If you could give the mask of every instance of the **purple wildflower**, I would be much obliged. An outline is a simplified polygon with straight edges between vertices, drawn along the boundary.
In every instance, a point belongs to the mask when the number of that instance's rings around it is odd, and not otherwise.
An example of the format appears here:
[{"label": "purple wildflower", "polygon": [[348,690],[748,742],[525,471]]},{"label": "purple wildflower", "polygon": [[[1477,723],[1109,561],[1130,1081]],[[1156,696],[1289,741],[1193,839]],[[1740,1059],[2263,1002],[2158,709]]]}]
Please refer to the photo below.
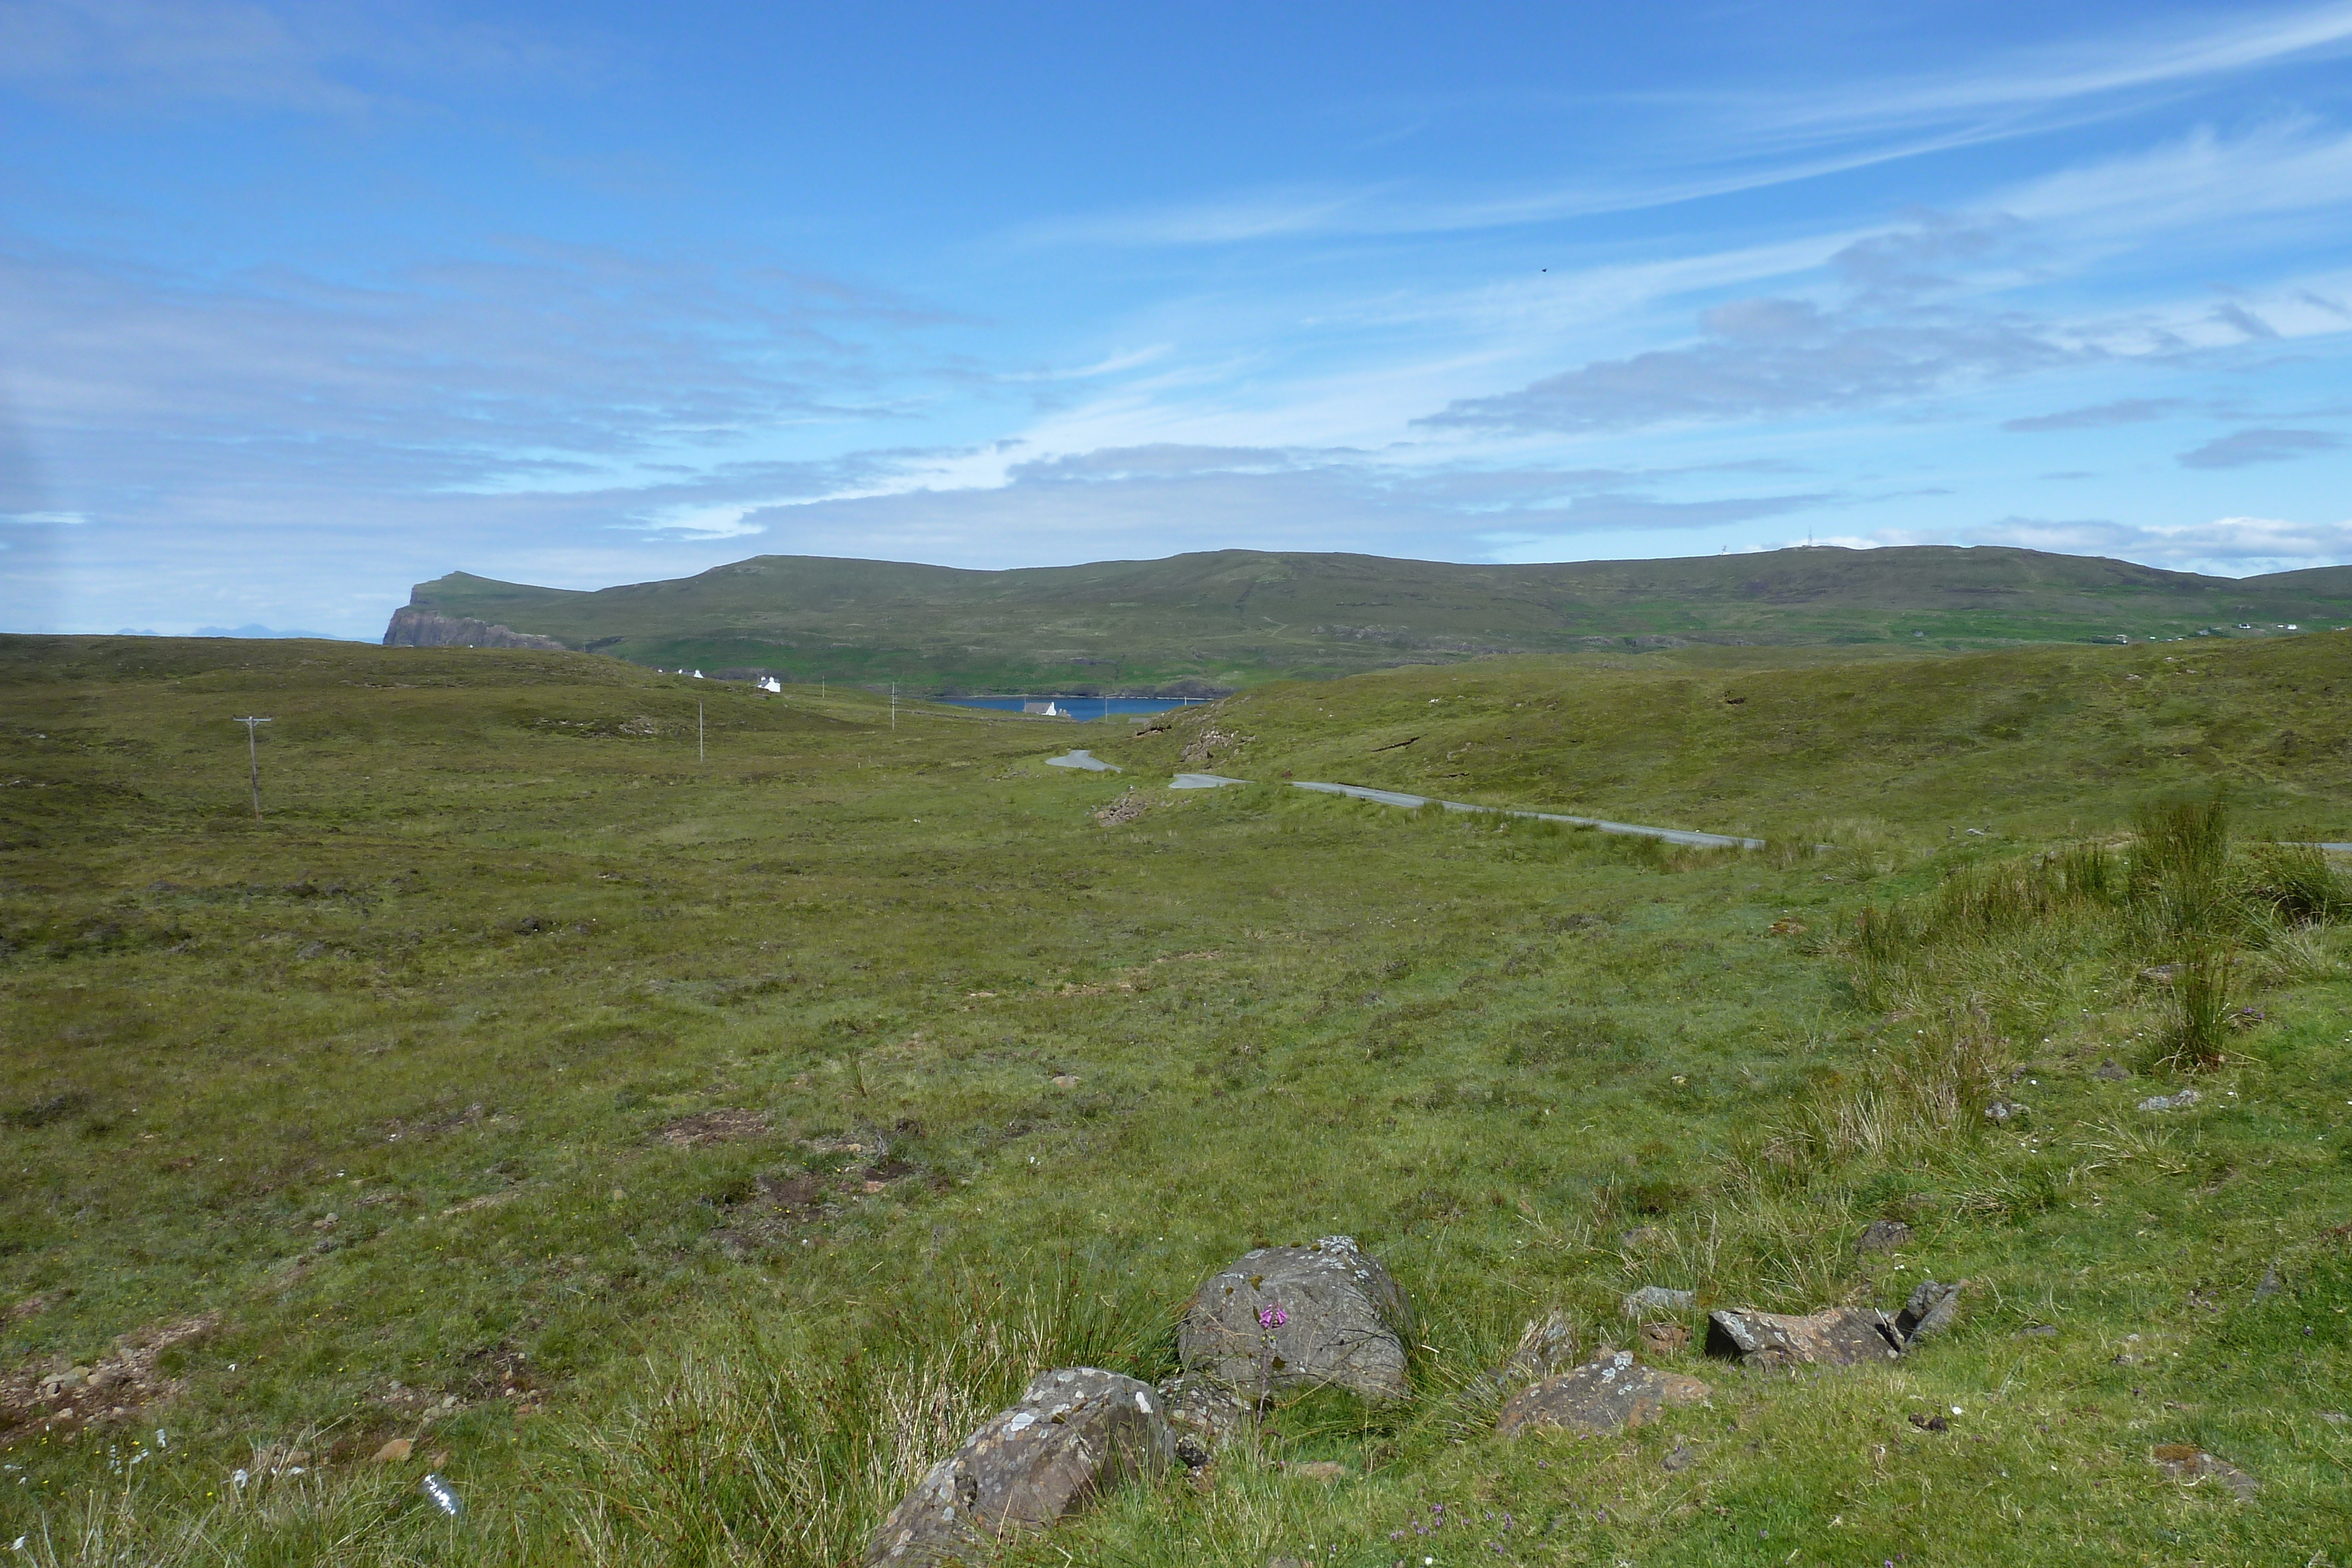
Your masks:
[{"label": "purple wildflower", "polygon": [[1277,1302],[1272,1302],[1260,1309],[1258,1318],[1262,1328],[1269,1330],[1285,1325],[1288,1320],[1286,1311]]}]

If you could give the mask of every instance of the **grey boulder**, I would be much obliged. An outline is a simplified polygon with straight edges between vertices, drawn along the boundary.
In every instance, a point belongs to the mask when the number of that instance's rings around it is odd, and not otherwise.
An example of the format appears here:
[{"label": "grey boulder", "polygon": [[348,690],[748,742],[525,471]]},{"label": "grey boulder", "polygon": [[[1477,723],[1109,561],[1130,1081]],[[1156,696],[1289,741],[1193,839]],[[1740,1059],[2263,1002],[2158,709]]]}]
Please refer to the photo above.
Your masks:
[{"label": "grey boulder", "polygon": [[1165,1471],[1175,1452],[1175,1435],[1156,1390],[1139,1380],[1092,1367],[1044,1372],[1032,1380],[1018,1404],[984,1423],[955,1453],[934,1467],[900,1502],[874,1535],[862,1560],[866,1568],[933,1568],[954,1563],[978,1563],[1007,1534],[1046,1528],[1129,1476],[1155,1477]]},{"label": "grey boulder", "polygon": [[1723,1309],[1711,1312],[1706,1349],[1709,1354],[1735,1358],[1746,1366],[1766,1368],[1804,1364],[1840,1366],[1890,1361],[1899,1354],[1902,1342],[1892,1321],[1874,1308],[1833,1308],[1805,1315],[1777,1314],[1744,1309]]},{"label": "grey boulder", "polygon": [[1370,1401],[1396,1401],[1408,1397],[1406,1345],[1414,1333],[1412,1307],[1390,1273],[1348,1236],[1331,1236],[1309,1245],[1255,1249],[1203,1284],[1188,1303],[1179,1326],[1178,1352],[1185,1366],[1251,1396],[1328,1385],[1348,1389]]}]

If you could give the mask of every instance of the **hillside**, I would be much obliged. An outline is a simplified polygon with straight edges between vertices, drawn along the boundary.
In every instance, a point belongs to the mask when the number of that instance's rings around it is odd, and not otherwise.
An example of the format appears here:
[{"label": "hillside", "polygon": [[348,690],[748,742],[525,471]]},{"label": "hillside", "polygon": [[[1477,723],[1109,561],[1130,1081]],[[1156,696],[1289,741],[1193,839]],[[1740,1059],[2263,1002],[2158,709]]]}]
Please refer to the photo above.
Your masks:
[{"label": "hillside", "polygon": [[1217,771],[1254,779],[1317,779],[1453,799],[1774,838],[1829,832],[1823,823],[1857,816],[1939,834],[1970,829],[2021,839],[2127,814],[2134,802],[2168,791],[2222,788],[2246,820],[2284,838],[2352,842],[2352,633],[2323,632],[2264,640],[2127,647],[2040,647],[1856,662],[1829,651],[1694,650],[1641,658],[1496,659],[1450,669],[1399,669],[1332,683],[1272,683],[1090,746],[1139,773],[1202,765],[1203,735]]},{"label": "hillside", "polygon": [[[1250,1247],[1348,1233],[1391,1271],[1416,1313],[1400,1398],[1282,1394],[1201,1468],[1123,1481],[1074,1517],[992,1554],[997,1568],[1640,1563],[1651,1568],[2311,1562],[2351,1515],[2352,1071],[2351,890],[2317,857],[2262,841],[2352,821],[2340,704],[2352,635],[2185,649],[2041,648],[1859,661],[1835,649],[1681,649],[1271,684],[1157,727],[1080,731],[1126,775],[1052,768],[1069,726],[808,687],[773,697],[562,650],[0,636],[0,1534],[34,1567],[845,1568],[906,1490],[1045,1367],[1101,1366],[1157,1383],[1179,1370],[1178,1312]],[[1501,1433],[1505,1358],[1532,1322],[1706,1388],[1627,1431]],[[1922,1280],[1968,1281],[1950,1328],[1892,1363],[1769,1371],[1706,1351],[1710,1311],[1898,1307]],[[1767,850],[1724,852],[1301,793],[1283,771],[1700,827],[1762,824]],[[1165,773],[1198,755],[1256,784],[1180,793]],[[2138,808],[2224,789],[2236,825]],[[240,715],[264,714],[257,821]],[[453,1520],[420,1490],[430,1472],[464,1501]]]},{"label": "hillside", "polygon": [[2013,549],[1926,547],[1861,550],[1821,547],[1740,556],[1554,565],[1472,566],[1360,556],[1220,551],[1156,560],[997,571],[806,557],[762,556],[684,579],[583,591],[541,589],[457,573],[419,585],[387,632],[386,643],[558,643],[661,667],[757,670],[797,681],[897,682],[918,690],[1172,695],[1235,688],[1281,677],[1324,677],[1400,664],[1453,664],[1490,653],[1664,648],[1689,643],[1943,649],[2123,637],[2142,639],[2352,619],[2352,567],[2234,580]]}]

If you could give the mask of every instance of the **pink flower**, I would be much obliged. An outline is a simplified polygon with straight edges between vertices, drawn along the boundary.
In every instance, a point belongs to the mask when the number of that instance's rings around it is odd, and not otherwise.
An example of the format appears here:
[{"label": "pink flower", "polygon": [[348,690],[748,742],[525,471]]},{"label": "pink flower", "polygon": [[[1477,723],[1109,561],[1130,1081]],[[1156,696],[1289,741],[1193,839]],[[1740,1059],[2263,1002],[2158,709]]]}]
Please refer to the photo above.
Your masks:
[{"label": "pink flower", "polygon": [[1262,1328],[1269,1331],[1287,1323],[1287,1314],[1278,1302],[1272,1302],[1260,1309],[1257,1317]]}]

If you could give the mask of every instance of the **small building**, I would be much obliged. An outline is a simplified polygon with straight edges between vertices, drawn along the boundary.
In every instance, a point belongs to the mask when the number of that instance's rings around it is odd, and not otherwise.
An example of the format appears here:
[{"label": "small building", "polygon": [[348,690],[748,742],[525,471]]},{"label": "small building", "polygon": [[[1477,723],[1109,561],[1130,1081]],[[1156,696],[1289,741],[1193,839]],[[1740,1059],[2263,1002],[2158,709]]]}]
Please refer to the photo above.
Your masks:
[{"label": "small building", "polygon": [[1058,706],[1056,702],[1051,699],[1040,701],[1024,701],[1022,711],[1024,715],[1069,717],[1071,714]]}]

